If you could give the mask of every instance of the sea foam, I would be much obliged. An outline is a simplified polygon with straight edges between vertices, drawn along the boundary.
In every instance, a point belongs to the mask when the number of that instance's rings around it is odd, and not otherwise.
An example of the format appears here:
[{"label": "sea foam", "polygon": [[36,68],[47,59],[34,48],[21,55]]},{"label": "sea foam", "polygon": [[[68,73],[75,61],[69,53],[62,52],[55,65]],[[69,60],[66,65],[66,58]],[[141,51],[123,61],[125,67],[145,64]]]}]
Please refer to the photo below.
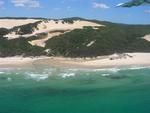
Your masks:
[{"label": "sea foam", "polygon": [[33,79],[38,81],[47,79],[49,76],[49,74],[44,74],[32,73],[27,73],[27,78],[29,79]]},{"label": "sea foam", "polygon": [[75,76],[75,73],[63,73],[59,75],[64,78],[71,77]]},{"label": "sea foam", "polygon": [[102,74],[102,76],[110,76],[110,74],[104,74],[106,73]]},{"label": "sea foam", "polygon": [[4,74],[6,72],[0,71],[0,74]]}]

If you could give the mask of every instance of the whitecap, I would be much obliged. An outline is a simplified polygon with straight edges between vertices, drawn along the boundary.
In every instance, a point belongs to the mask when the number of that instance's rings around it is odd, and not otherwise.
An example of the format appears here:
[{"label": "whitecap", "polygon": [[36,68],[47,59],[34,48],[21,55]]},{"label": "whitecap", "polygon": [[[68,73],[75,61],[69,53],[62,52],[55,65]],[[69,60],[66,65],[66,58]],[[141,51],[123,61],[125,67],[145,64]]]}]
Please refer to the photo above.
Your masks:
[{"label": "whitecap", "polygon": [[122,69],[119,68],[112,68],[107,71],[109,71],[115,73],[116,73]]},{"label": "whitecap", "polygon": [[128,68],[130,70],[137,70],[150,68],[150,67],[145,67],[136,66]]},{"label": "whitecap", "polygon": [[68,70],[70,71],[74,71],[74,72],[82,70],[83,69],[79,69],[73,68]]},{"label": "whitecap", "polygon": [[12,81],[12,78],[8,77],[7,79],[8,81]]},{"label": "whitecap", "polygon": [[64,73],[59,75],[62,76],[64,78],[68,77],[72,77],[75,76],[75,73]]},{"label": "whitecap", "polygon": [[94,72],[104,72],[104,71],[116,73],[122,69],[119,68],[105,68],[101,69],[93,69]]},{"label": "whitecap", "polygon": [[103,77],[108,76],[111,74],[102,74],[102,76],[105,76]]},{"label": "whitecap", "polygon": [[4,74],[6,72],[0,71],[0,74]]},{"label": "whitecap", "polygon": [[150,66],[142,66],[144,67],[140,66],[131,66],[133,67],[120,68],[109,68],[97,69],[93,69],[93,72],[111,72],[116,73],[123,70],[135,70],[146,69],[150,69]]},{"label": "whitecap", "polygon": [[38,81],[47,79],[49,76],[49,74],[43,74],[31,73],[26,74],[29,76],[26,78],[31,79],[33,79]]}]

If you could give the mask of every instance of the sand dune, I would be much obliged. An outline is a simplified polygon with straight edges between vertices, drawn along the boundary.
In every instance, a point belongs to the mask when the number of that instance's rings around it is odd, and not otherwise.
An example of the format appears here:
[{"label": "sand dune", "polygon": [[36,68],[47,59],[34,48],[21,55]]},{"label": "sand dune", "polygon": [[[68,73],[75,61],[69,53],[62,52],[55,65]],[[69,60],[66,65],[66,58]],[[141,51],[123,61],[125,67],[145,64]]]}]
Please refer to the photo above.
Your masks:
[{"label": "sand dune", "polygon": [[74,23],[72,24],[66,23],[62,23],[62,20],[56,21],[51,20],[51,21],[46,22],[42,22],[42,23],[38,25],[39,30],[35,31],[36,33],[49,31],[56,30],[62,30],[71,29],[69,30],[77,29],[81,29],[85,26],[93,26],[91,27],[98,26],[104,26],[102,25],[87,21],[74,21]]},{"label": "sand dune", "polygon": [[[14,32],[12,32],[6,35],[5,37],[8,37],[9,40],[17,38],[21,37],[20,36],[28,38],[29,37],[34,36],[41,33],[47,33],[48,35],[49,36],[43,39],[40,39],[28,42],[30,43],[30,44],[39,46],[43,47],[45,46],[45,42],[49,39],[55,36],[57,36],[63,33],[59,32],[55,33],[50,33],[51,31],[62,30],[67,30],[68,32],[75,29],[81,29],[86,26],[90,26],[94,28],[96,27],[105,26],[103,25],[97,24],[93,22],[78,20],[71,24],[72,23],[66,23],[62,20],[60,20],[56,21],[52,20],[47,21],[49,20],[45,21],[44,21],[40,23],[37,27],[39,29],[34,29],[34,32],[32,34],[18,35]],[[12,19],[8,20],[9,19],[3,19],[5,20],[0,20],[0,25],[7,28],[11,28],[15,26],[22,25],[30,23],[35,23],[33,22],[41,21],[39,20],[30,19],[24,20],[16,20]]]},{"label": "sand dune", "polygon": [[[72,24],[66,23],[62,23],[62,21],[60,20],[57,22],[52,20],[47,22],[42,22],[42,23],[38,25],[38,30],[35,30],[34,34],[33,32],[34,35],[40,33],[48,33],[48,37],[47,37],[44,39],[35,40],[30,42],[30,44],[39,46],[44,47],[45,47],[45,42],[49,39],[55,36],[57,36],[61,34],[64,34],[60,32],[54,33],[50,33],[50,31],[61,30],[67,30],[67,32],[68,32],[75,29],[81,29],[85,26],[90,26],[94,27],[99,26],[103,26],[95,23],[94,23],[86,21],[76,21]],[[66,33],[65,31],[64,33]]]},{"label": "sand dune", "polygon": [[150,34],[148,35],[146,35],[142,38],[148,41],[150,41]]},{"label": "sand dune", "polygon": [[31,23],[34,23],[40,20],[32,19],[0,19],[0,28],[5,28],[9,29],[15,27],[15,26],[19,26]]},{"label": "sand dune", "polygon": [[[102,25],[87,21],[74,21],[74,23],[72,24],[67,23],[63,23],[62,20],[57,21],[51,20],[49,21],[44,21],[39,24],[37,28],[39,29],[35,29],[33,33],[31,34],[21,35],[17,35],[13,32],[5,36],[6,37],[8,37],[10,39],[19,38],[20,36],[24,37],[28,37],[41,33],[47,33],[51,31],[58,30],[66,30],[71,29],[69,30],[77,29],[81,29],[85,26],[91,26],[93,27],[104,26]],[[26,22],[22,21],[22,24]],[[19,20],[16,20],[17,23]],[[11,23],[12,23],[12,21],[8,22]],[[29,22],[31,21],[30,19]],[[35,21],[37,21],[36,19]]]},{"label": "sand dune", "polygon": [[31,41],[28,42],[32,45],[40,46],[41,47],[45,47],[45,42],[51,38],[55,36],[57,36],[64,33],[59,32],[55,32],[53,33],[48,33],[48,36],[44,38]]}]

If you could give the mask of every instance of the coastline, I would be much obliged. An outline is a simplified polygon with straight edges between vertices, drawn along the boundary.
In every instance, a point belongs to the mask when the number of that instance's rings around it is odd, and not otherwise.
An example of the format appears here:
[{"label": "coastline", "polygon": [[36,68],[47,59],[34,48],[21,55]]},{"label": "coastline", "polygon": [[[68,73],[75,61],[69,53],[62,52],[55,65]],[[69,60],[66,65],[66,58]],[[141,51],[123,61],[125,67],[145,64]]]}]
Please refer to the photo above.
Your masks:
[{"label": "coastline", "polygon": [[125,53],[123,54],[118,54],[120,55],[115,54],[107,56],[103,56],[95,58],[73,58],[55,57],[48,57],[44,56],[38,57],[28,57],[24,58],[20,56],[1,58],[0,59],[0,68],[26,68],[38,66],[53,66],[58,67],[75,68],[88,68],[95,69],[112,68],[118,68],[127,67],[131,67],[138,66],[136,67],[146,66],[150,66],[150,53]]},{"label": "coastline", "polygon": [[32,67],[33,66],[33,62],[36,61],[41,60],[39,59],[43,59],[47,58],[43,56],[41,57],[25,57],[19,56],[15,56],[13,57],[8,57],[0,58],[0,68],[25,68]]}]

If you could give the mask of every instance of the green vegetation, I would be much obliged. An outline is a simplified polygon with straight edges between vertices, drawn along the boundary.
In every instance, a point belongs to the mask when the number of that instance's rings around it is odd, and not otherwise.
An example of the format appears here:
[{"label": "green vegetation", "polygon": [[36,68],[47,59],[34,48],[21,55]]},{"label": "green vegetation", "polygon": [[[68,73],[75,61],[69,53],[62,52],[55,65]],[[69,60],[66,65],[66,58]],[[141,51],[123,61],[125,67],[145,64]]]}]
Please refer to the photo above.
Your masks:
[{"label": "green vegetation", "polygon": [[63,18],[62,21],[63,19],[62,23],[74,24],[73,23],[75,22],[73,21],[82,20],[87,20],[82,18],[77,17],[73,17],[71,18]]},{"label": "green vegetation", "polygon": [[1,37],[9,33],[9,30],[5,28],[0,28],[0,37]]},{"label": "green vegetation", "polygon": [[41,33],[37,34],[33,36],[28,37],[26,40],[29,41],[40,39],[46,38],[48,35],[47,33]]},{"label": "green vegetation", "polygon": [[16,26],[18,27],[14,27],[8,31],[13,32],[17,32],[15,33],[19,35],[32,34],[33,31],[34,33],[34,29],[38,29],[37,25],[38,27],[38,23],[39,24],[43,21],[38,21],[38,22],[26,24],[27,25]]},{"label": "green vegetation", "polygon": [[8,40],[4,38],[0,38],[0,57],[15,56],[15,55],[30,56],[36,56],[45,55],[44,48],[39,47],[37,46],[33,46],[28,43],[27,39],[23,38],[14,39],[12,40]]},{"label": "green vegetation", "polygon": [[[17,39],[9,40],[3,36],[9,33],[10,32],[15,31],[16,33],[21,35],[26,34],[31,34],[35,28],[37,30],[37,26],[41,21],[36,22],[32,24],[22,25],[24,26],[18,26],[11,29],[0,28],[0,57],[13,56],[17,55],[30,56],[34,56],[47,55],[44,50],[48,49],[49,51],[48,55],[51,56],[55,56],[76,57],[94,57],[102,55],[107,55],[115,53],[132,52],[150,52],[150,42],[147,41],[141,38],[147,34],[150,34],[150,25],[135,25],[117,24],[109,22],[93,20],[88,20],[89,21],[105,25],[105,27],[97,27],[97,29],[93,29],[92,27],[84,27],[84,29],[77,29],[70,32],[68,32],[59,36],[54,37],[50,39],[46,42],[46,47],[44,48],[30,45],[28,42],[33,40],[40,39],[47,37],[47,33],[42,33],[35,36],[32,36],[28,38],[25,38],[21,37]],[[76,20],[86,20],[81,18],[73,17],[75,18],[71,18],[63,19],[63,20],[71,23]],[[50,33],[57,32],[61,32],[63,33],[67,31],[59,30],[55,30],[57,31],[53,31]]]},{"label": "green vegetation", "polygon": [[[115,53],[132,52],[150,52],[150,42],[147,41],[141,38],[145,35],[150,33],[150,26],[138,25],[127,25],[119,24],[107,23],[103,25],[107,25],[105,27],[101,27],[98,29],[93,29],[90,27],[84,27],[84,29],[79,29],[73,30],[73,31],[53,38],[47,41],[46,46],[46,48],[51,50],[52,51],[48,54],[51,55],[61,56],[70,57],[94,57],[102,55],[107,55]],[[87,45],[92,42],[94,43],[89,46]],[[98,22],[102,24],[103,23],[98,21]]]},{"label": "green vegetation", "polygon": [[9,33],[14,32],[18,35],[32,34],[36,28],[37,29],[39,28],[37,27],[38,25],[39,24],[43,21],[38,21],[34,23],[31,23],[24,25],[14,27],[10,29],[4,28],[0,28],[0,35],[1,37],[8,34]]}]

